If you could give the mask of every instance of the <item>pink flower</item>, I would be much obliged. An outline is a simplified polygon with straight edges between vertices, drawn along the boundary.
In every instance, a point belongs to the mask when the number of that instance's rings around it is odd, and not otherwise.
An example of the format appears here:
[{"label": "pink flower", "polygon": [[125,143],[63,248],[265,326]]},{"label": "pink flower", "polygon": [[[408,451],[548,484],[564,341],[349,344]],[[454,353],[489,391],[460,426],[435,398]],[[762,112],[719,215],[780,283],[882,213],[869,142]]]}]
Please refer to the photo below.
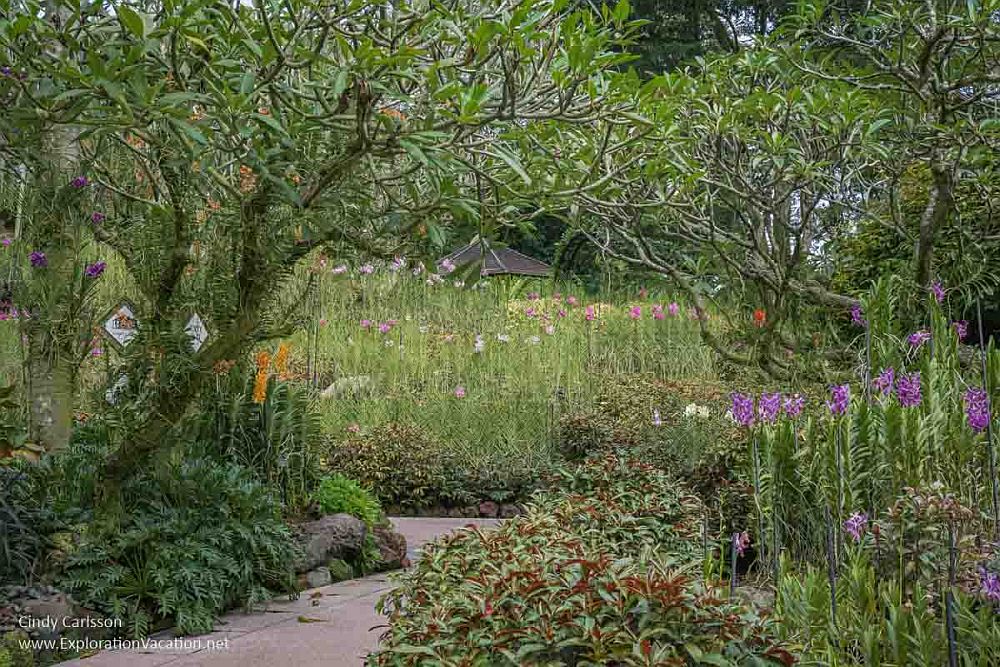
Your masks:
[{"label": "pink flower", "polygon": [[103,352],[102,348],[98,347],[95,347],[91,349],[91,355],[95,357],[102,356]]},{"label": "pink flower", "polygon": [[560,309],[557,313],[558,317],[563,318],[567,317],[567,312],[564,310]]},{"label": "pink flower", "polygon": [[578,300],[573,296],[571,295],[566,298],[566,304],[571,307],[578,305]]},{"label": "pink flower", "polygon": [[338,275],[346,273],[348,270],[348,266],[341,264],[331,269],[331,274]]},{"label": "pink flower", "polygon": [[642,314],[642,308],[639,306],[633,306],[630,310],[629,314],[631,319],[636,320],[640,319]]},{"label": "pink flower", "polygon": [[364,329],[370,329],[373,324],[372,320],[366,319],[362,319],[360,322],[360,326]]},{"label": "pink flower", "polygon": [[554,326],[550,324],[545,327],[545,333],[550,336],[555,334],[555,328]]},{"label": "pink flower", "polygon": [[672,316],[676,316],[679,312],[679,306],[676,302],[672,302],[667,306],[668,313]]},{"label": "pink flower", "polygon": [[321,318],[319,321],[319,326],[323,327],[327,326],[328,322],[326,318]]},{"label": "pink flower", "polygon": [[466,397],[466,389],[460,385],[455,388],[454,393],[455,397],[460,399]]},{"label": "pink flower", "polygon": [[527,295],[527,299],[530,301],[535,301],[540,299],[540,294],[536,292],[532,292]]},{"label": "pink flower", "polygon": [[658,304],[652,306],[652,312],[654,319],[659,320],[663,320],[665,317],[663,306]]},{"label": "pink flower", "polygon": [[537,314],[535,308],[531,307],[530,307],[526,309],[525,313],[528,318],[532,318],[536,317]]},{"label": "pink flower", "polygon": [[595,309],[593,305],[588,305],[585,310],[585,319],[588,321],[592,321],[596,319],[596,313]]},{"label": "pink flower", "polygon": [[359,273],[363,275],[368,275],[374,273],[375,269],[373,264],[367,263],[359,267]]},{"label": "pink flower", "polygon": [[361,429],[360,430],[360,426],[356,423],[352,423],[346,427],[346,431],[353,433],[359,433]]},{"label": "pink flower", "polygon": [[385,334],[390,333],[392,326],[389,322],[384,322],[380,323],[378,328],[380,333]]},{"label": "pink flower", "polygon": [[456,265],[449,259],[445,259],[440,263],[439,267],[441,273],[446,275],[451,273],[456,270]]}]

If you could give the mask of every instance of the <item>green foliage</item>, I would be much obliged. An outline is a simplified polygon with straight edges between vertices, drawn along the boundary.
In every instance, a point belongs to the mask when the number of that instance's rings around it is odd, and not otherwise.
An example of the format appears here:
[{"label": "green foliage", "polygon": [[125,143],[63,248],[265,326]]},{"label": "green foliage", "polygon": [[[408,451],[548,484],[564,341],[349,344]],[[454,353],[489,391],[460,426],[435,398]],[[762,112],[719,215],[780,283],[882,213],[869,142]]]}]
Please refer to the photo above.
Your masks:
[{"label": "green foliage", "polygon": [[0,667],[35,667],[35,662],[33,652],[26,645],[29,640],[28,635],[22,631],[13,631],[7,633],[2,637],[0,637]]},{"label": "green foliage", "polygon": [[362,520],[370,527],[381,521],[382,511],[378,501],[371,493],[362,487],[354,480],[339,474],[323,477],[312,497],[324,514],[346,513]]},{"label": "green foliage", "polygon": [[254,373],[238,367],[217,378],[215,385],[199,399],[199,408],[193,426],[192,439],[208,446],[214,457],[227,457],[254,473],[260,481],[276,492],[289,511],[293,512],[304,507],[318,481],[323,441],[320,429],[320,415],[314,395],[307,386],[278,378],[270,378],[263,403],[253,402]]},{"label": "green foliage", "polygon": [[451,456],[437,443],[416,427],[404,424],[390,424],[377,427],[368,432],[353,434],[344,442],[334,446],[328,457],[328,467],[360,482],[363,486],[372,489],[382,503],[411,508],[426,506],[437,502],[454,500],[459,491]]},{"label": "green foliage", "polygon": [[[920,583],[904,594],[897,579],[882,577],[865,552],[851,549],[838,583],[836,623],[831,617],[830,593],[826,573],[822,568],[809,568],[803,573],[783,574],[778,590],[776,611],[782,636],[792,642],[803,644],[803,661],[808,664],[839,665],[948,665],[948,645],[942,600],[933,598]],[[957,654],[961,665],[992,665],[1000,661],[1000,624],[996,619],[996,611],[968,593],[956,589],[954,599]]]},{"label": "green foliage", "polygon": [[414,665],[434,661],[464,660],[471,664],[601,664],[642,665],[686,661],[720,664],[791,664],[791,657],[775,640],[763,620],[691,579],[682,570],[697,558],[698,502],[679,493],[674,480],[644,464],[610,456],[588,461],[576,472],[559,476],[569,488],[540,495],[525,516],[505,522],[495,530],[462,530],[431,544],[415,569],[402,576],[401,586],[379,602],[391,622],[380,651],[369,659],[375,665]]},{"label": "green foliage", "polygon": [[557,447],[560,454],[567,460],[579,460],[595,452],[610,446],[614,440],[614,430],[608,419],[604,418],[598,413],[576,413],[561,416],[558,424]]},{"label": "green foliage", "polygon": [[294,549],[287,529],[280,521],[279,508],[264,487],[242,468],[205,459],[188,459],[160,471],[136,476],[121,491],[127,514],[104,513],[84,530],[79,547],[70,556],[59,582],[81,604],[123,621],[130,636],[145,636],[161,621],[168,618],[181,634],[197,634],[211,631],[216,615],[237,605],[248,606],[268,600],[278,591],[292,590],[293,578],[289,567]]},{"label": "green foliage", "polygon": [[30,583],[39,572],[43,557],[49,544],[48,536],[57,526],[56,518],[50,507],[35,492],[29,470],[23,470],[19,467],[0,466],[0,581]]}]

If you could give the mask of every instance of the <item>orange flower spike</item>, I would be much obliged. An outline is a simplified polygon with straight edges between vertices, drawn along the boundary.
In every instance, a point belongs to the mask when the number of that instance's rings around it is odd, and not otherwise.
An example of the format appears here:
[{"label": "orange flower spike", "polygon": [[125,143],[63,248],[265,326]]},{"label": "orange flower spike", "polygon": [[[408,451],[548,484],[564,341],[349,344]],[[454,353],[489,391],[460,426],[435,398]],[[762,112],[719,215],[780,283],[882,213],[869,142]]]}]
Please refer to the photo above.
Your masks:
[{"label": "orange flower spike", "polygon": [[274,359],[274,367],[280,379],[287,379],[287,366],[289,350],[289,346],[285,343],[280,344]]},{"label": "orange flower spike", "polygon": [[753,313],[753,319],[755,327],[762,328],[766,323],[766,311],[758,308]]}]

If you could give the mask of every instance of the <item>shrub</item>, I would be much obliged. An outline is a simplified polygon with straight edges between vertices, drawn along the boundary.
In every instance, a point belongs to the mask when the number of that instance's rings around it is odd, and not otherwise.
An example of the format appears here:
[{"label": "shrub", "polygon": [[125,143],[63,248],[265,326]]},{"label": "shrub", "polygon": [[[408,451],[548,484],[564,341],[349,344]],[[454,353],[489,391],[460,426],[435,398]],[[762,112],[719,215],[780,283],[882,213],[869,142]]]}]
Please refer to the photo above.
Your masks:
[{"label": "shrub", "polygon": [[319,480],[322,437],[319,424],[320,418],[314,398],[308,387],[276,377],[268,378],[263,402],[258,404],[252,400],[255,374],[237,366],[217,382],[213,390],[203,395],[199,415],[192,425],[191,441],[209,444],[211,458],[226,457],[251,471],[258,479],[276,492],[283,503],[292,511],[304,507]]},{"label": "shrub", "polygon": [[392,624],[383,637],[383,648],[369,659],[374,665],[411,665],[460,660],[465,664],[606,664],[629,665],[704,663],[734,664],[792,664],[792,656],[775,642],[765,622],[743,607],[726,600],[682,571],[695,563],[701,545],[693,543],[701,504],[680,492],[670,478],[650,466],[611,455],[583,463],[573,484],[569,472],[558,473],[563,487],[539,494],[526,515],[507,521],[494,530],[473,529],[452,534],[430,545],[416,568],[402,576],[402,585],[379,602]]},{"label": "shrub", "polygon": [[461,496],[461,480],[453,457],[423,431],[415,426],[395,423],[377,427],[363,434],[354,434],[345,442],[334,447],[328,459],[328,467],[358,481],[365,487],[371,489],[383,504],[414,508],[458,500]]},{"label": "shrub", "polygon": [[48,535],[55,527],[55,517],[47,504],[34,496],[30,476],[18,468],[0,466],[0,581],[26,583],[34,577],[48,544]]},{"label": "shrub", "polygon": [[273,591],[292,590],[294,581],[289,567],[294,555],[291,537],[279,517],[279,506],[263,486],[241,467],[196,458],[171,466],[159,476],[143,473],[126,482],[121,489],[122,506],[129,511],[120,517],[106,511],[81,535],[81,544],[69,557],[59,583],[83,605],[122,620],[132,636],[145,636],[158,621],[170,620],[182,635],[210,632],[215,617],[225,609],[271,599]]},{"label": "shrub", "polygon": [[368,526],[372,526],[380,521],[382,513],[378,500],[368,491],[360,486],[357,482],[342,475],[336,474],[323,478],[314,494],[314,499],[324,514],[346,513],[363,520]]},{"label": "shrub", "polygon": [[609,420],[598,413],[574,413],[561,416],[558,423],[557,440],[557,448],[560,454],[567,460],[578,460],[597,451],[610,447],[614,441],[614,429]]}]

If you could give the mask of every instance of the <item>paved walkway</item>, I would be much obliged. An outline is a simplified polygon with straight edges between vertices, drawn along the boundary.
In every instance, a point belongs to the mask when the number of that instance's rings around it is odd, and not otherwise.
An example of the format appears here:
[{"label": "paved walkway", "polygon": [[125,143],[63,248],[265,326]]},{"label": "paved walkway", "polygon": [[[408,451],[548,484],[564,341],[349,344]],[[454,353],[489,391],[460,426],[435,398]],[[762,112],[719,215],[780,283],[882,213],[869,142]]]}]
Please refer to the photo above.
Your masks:
[{"label": "paved walkway", "polygon": [[[387,575],[379,574],[303,592],[297,600],[278,599],[261,612],[229,614],[219,620],[214,633],[184,639],[185,644],[105,652],[83,659],[62,663],[64,667],[255,667],[289,666],[298,667],[359,667],[369,652],[375,648],[386,619],[375,612],[374,606],[381,595],[392,588]],[[496,520],[484,519],[423,518],[392,518],[395,528],[406,537],[411,560],[415,560],[422,545],[436,537],[470,524],[491,525]],[[169,635],[159,636],[155,639],[169,640]]]}]

